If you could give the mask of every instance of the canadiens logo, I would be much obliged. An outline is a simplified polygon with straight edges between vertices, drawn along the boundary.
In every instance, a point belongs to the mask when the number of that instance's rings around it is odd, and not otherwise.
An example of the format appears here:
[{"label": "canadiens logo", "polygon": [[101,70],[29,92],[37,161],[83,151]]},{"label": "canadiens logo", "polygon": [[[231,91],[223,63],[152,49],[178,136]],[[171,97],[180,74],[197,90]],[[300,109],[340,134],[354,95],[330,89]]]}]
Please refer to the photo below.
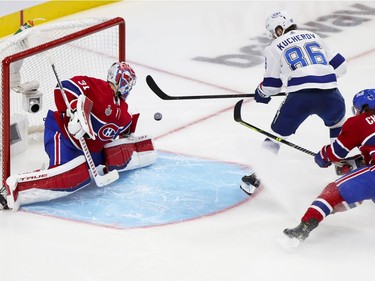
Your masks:
[{"label": "canadiens logo", "polygon": [[112,122],[101,127],[98,132],[98,137],[103,141],[107,141],[112,139],[116,137],[120,131],[120,128],[114,124]]},{"label": "canadiens logo", "polygon": [[111,115],[112,111],[111,107],[109,104],[108,106],[105,110],[105,115],[107,116]]}]

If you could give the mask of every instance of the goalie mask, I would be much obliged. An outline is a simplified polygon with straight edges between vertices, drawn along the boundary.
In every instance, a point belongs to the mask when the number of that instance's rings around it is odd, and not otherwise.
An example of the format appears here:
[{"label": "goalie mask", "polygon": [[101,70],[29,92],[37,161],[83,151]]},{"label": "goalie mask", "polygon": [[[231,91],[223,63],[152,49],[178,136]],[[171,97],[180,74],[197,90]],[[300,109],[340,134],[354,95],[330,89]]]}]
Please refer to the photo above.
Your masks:
[{"label": "goalie mask", "polygon": [[266,32],[269,39],[273,39],[278,37],[275,30],[278,26],[282,27],[284,31],[291,26],[295,24],[293,18],[285,11],[274,12],[271,16],[270,15],[266,21]]},{"label": "goalie mask", "polygon": [[107,81],[111,83],[115,86],[116,90],[116,95],[120,96],[126,99],[129,93],[132,88],[136,83],[136,75],[134,71],[127,63],[123,62],[117,62],[112,65],[108,71],[107,77]]},{"label": "goalie mask", "polygon": [[363,112],[365,106],[372,110],[375,110],[375,89],[365,89],[354,95],[353,102],[352,110],[354,115],[356,115]]}]

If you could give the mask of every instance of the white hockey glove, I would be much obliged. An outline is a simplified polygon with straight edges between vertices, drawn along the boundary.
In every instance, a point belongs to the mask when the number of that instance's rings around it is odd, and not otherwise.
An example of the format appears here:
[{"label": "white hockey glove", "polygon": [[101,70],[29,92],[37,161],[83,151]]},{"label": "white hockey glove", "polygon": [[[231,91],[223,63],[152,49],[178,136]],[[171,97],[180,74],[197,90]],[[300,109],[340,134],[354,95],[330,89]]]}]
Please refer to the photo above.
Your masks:
[{"label": "white hockey glove", "polygon": [[76,139],[79,139],[85,136],[86,132],[83,128],[80,122],[78,114],[76,110],[74,110],[70,112],[70,120],[68,123],[68,129],[69,133],[73,135]]},{"label": "white hockey glove", "polygon": [[67,116],[70,116],[70,120],[68,123],[68,129],[69,133],[73,135],[77,140],[83,137],[88,138],[95,139],[95,133],[92,126],[90,118],[90,114],[92,106],[92,101],[88,98],[83,95],[80,95],[77,100],[72,101],[70,104],[70,109],[68,109]]}]

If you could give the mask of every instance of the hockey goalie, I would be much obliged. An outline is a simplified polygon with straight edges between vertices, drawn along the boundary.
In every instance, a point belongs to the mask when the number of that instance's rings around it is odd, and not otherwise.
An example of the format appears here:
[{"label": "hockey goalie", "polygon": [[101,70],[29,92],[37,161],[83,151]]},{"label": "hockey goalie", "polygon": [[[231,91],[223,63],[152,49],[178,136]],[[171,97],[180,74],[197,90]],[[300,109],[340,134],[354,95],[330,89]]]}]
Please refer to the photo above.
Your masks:
[{"label": "hockey goalie", "polygon": [[49,158],[49,165],[48,169],[10,176],[5,182],[6,189],[0,197],[0,208],[16,210],[22,205],[55,199],[68,195],[90,184],[93,178],[98,185],[97,178],[109,178],[109,181],[102,184],[107,184],[117,179],[120,172],[144,167],[156,162],[157,156],[151,136],[134,136],[135,130],[139,114],[132,115],[128,111],[128,106],[126,99],[136,82],[136,75],[133,69],[125,62],[116,62],[108,69],[107,81],[92,77],[84,76],[75,76],[69,79],[59,82],[54,91],[54,97],[57,111],[48,111],[45,119],[44,140],[45,150]]}]

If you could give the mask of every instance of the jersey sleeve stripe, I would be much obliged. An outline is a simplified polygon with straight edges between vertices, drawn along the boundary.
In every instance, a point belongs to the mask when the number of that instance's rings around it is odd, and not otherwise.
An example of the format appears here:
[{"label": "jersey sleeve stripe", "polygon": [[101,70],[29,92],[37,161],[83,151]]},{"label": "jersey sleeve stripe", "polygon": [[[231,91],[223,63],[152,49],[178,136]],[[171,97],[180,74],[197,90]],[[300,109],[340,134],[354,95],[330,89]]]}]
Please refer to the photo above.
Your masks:
[{"label": "jersey sleeve stripe", "polygon": [[80,87],[73,82],[74,81],[69,80],[66,80],[62,81],[62,84],[65,90],[69,90],[68,91],[75,94],[76,96],[78,93],[83,94],[83,93]]},{"label": "jersey sleeve stripe", "polygon": [[280,88],[282,87],[282,80],[279,78],[269,77],[265,77],[263,81],[263,87],[267,87]]}]

